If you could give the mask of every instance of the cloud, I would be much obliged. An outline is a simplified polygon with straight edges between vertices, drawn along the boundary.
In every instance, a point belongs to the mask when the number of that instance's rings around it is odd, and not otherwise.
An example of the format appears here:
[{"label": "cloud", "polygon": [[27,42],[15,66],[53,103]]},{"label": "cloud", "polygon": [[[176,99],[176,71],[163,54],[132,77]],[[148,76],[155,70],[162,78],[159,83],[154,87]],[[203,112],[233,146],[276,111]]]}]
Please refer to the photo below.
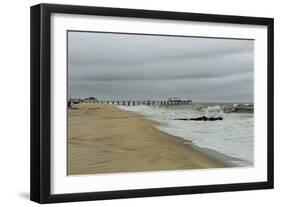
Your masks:
[{"label": "cloud", "polygon": [[196,100],[225,101],[225,100],[248,101],[252,101],[253,97],[253,40],[222,39],[210,38],[181,37],[119,34],[112,33],[68,32],[68,78],[69,92],[74,96],[82,97],[89,96],[96,96],[102,99],[134,99],[138,98],[143,99],[148,98],[166,98],[170,96],[175,96],[184,97],[188,96]]}]

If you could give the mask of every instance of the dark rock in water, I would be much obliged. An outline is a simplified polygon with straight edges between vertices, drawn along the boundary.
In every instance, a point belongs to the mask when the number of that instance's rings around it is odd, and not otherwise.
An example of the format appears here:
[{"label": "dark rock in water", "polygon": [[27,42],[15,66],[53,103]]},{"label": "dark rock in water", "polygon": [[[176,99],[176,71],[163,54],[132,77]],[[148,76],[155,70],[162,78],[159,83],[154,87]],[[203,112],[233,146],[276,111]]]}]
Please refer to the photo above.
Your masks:
[{"label": "dark rock in water", "polygon": [[223,120],[223,118],[221,117],[214,118],[210,117],[212,118],[208,118],[208,121],[214,121],[219,120]]},{"label": "dark rock in water", "polygon": [[223,118],[221,117],[214,118],[212,117],[209,118],[205,116],[201,116],[203,117],[191,118],[190,119],[184,118],[177,118],[173,120],[177,120],[190,121],[212,121],[223,120]]}]

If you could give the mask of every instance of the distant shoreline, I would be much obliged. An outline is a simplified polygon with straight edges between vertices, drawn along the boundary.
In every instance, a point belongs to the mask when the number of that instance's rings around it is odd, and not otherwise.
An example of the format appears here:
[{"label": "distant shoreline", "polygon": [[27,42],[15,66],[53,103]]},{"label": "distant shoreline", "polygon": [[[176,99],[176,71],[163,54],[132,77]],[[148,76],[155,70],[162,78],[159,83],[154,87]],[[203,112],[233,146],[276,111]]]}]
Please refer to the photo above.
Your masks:
[{"label": "distant shoreline", "polygon": [[81,103],[77,109],[68,109],[68,164],[67,175],[77,175],[103,173],[136,172],[174,170],[217,168],[227,167],[223,162],[211,157],[197,149],[192,144],[186,144],[187,141],[179,137],[174,136],[161,131],[155,127],[158,123],[153,121],[147,120],[140,115],[133,113],[119,110],[112,105],[96,104],[89,104]]}]

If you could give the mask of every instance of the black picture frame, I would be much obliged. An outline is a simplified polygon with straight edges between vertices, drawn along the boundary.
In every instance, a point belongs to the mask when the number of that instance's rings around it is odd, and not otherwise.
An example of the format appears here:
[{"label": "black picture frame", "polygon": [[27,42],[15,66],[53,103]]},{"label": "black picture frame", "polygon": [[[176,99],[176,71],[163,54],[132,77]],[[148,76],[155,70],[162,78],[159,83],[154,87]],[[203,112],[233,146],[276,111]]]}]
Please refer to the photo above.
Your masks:
[{"label": "black picture frame", "polygon": [[[31,35],[30,37],[31,45],[31,147],[30,158],[31,156],[30,193],[30,200],[40,203],[46,203],[63,202],[96,200],[156,196],[218,192],[263,189],[270,189],[274,187],[274,149],[273,145],[274,117],[274,76],[273,72],[274,33],[274,20],[270,18],[203,14],[161,11],[97,7],[48,4],[40,4],[31,7]],[[268,76],[267,89],[267,102],[268,106],[267,111],[268,116],[267,125],[268,129],[267,134],[267,182],[257,182],[195,186],[144,189],[113,191],[64,194],[50,194],[51,184],[50,174],[51,166],[50,153],[51,145],[50,140],[51,118],[50,110],[51,104],[51,97],[50,82],[51,78],[50,51],[50,31],[51,33],[50,17],[52,13],[59,13],[124,17],[172,20],[189,21],[199,22],[244,24],[251,25],[262,25],[267,26],[267,41],[268,45],[267,50],[267,72]]]}]

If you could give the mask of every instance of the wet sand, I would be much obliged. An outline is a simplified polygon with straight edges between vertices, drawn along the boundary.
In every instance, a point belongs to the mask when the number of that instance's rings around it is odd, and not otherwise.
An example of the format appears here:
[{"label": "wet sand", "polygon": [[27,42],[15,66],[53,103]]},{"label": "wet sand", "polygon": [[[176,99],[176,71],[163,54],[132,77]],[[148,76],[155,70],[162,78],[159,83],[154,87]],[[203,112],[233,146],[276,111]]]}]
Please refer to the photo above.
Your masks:
[{"label": "wet sand", "polygon": [[122,111],[111,105],[81,103],[76,109],[68,109],[68,167],[67,171],[68,175],[75,175],[104,173],[135,172],[173,170],[195,169],[224,167],[222,163],[209,157],[205,154],[193,148],[192,144],[181,138],[173,136],[161,131],[154,127],[158,123],[153,121],[147,120],[141,116],[131,112]]}]

